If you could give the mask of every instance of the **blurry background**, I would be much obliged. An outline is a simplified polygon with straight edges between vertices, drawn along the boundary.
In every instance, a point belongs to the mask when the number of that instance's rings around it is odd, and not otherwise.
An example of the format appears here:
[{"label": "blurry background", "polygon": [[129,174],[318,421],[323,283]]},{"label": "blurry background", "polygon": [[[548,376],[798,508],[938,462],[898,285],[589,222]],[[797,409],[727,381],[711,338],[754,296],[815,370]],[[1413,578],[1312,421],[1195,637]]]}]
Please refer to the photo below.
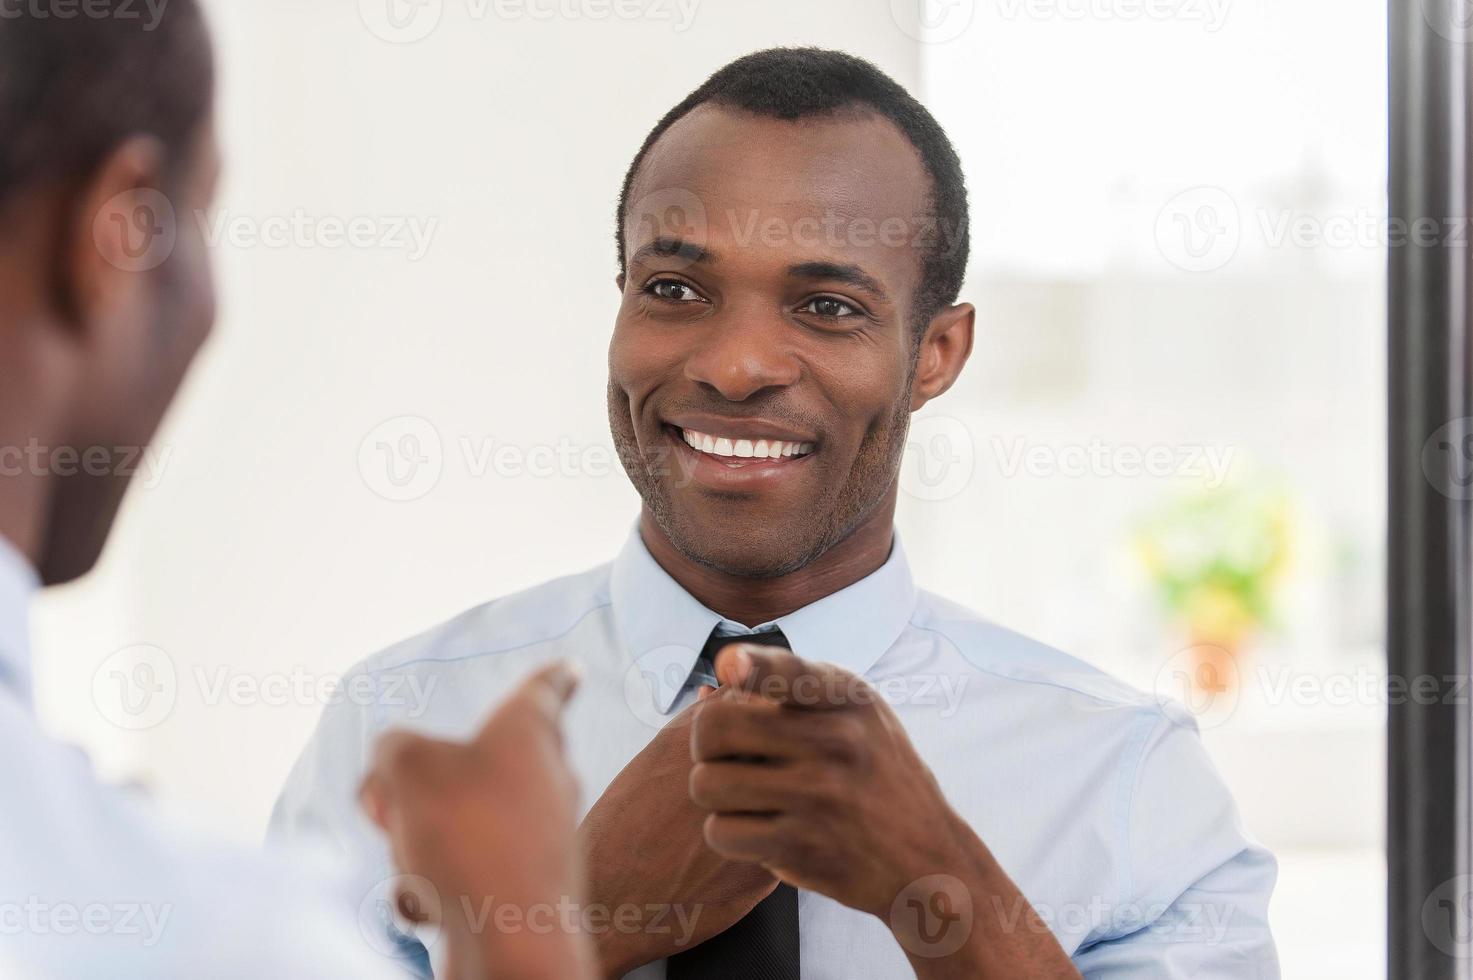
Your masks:
[{"label": "blurry background", "polygon": [[612,210],[623,170],[653,121],[720,64],[762,46],[818,43],[867,56],[922,97],[955,139],[971,182],[975,249],[966,296],[981,308],[979,345],[961,385],[915,423],[903,478],[901,531],[922,584],[1193,707],[1253,831],[1279,854],[1283,870],[1272,913],[1288,977],[1370,977],[1384,973],[1382,546],[1384,497],[1385,13],[1378,5],[1308,0],[601,0],[217,0],[211,5],[223,67],[220,127],[229,163],[217,210],[203,217],[219,269],[223,315],[98,574],[40,602],[38,692],[51,725],[88,747],[111,778],[137,780],[216,830],[253,840],[334,679],[364,655],[485,599],[607,560],[625,537],[638,505],[614,458],[603,409],[606,347],[616,305]]}]

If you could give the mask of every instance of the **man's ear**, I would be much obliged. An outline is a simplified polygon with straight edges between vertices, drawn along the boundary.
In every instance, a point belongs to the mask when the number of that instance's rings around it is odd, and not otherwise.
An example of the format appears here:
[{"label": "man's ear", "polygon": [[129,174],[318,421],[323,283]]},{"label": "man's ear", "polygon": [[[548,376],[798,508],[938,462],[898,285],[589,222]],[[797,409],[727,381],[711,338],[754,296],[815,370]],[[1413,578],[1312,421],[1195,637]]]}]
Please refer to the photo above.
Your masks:
[{"label": "man's ear", "polygon": [[625,273],[621,272],[616,276],[615,283],[616,287],[621,294],[623,293],[626,282],[626,277]]},{"label": "man's ear", "polygon": [[164,194],[165,147],[157,138],[140,136],[122,141],[94,170],[75,196],[77,204],[59,253],[58,298],[65,320],[81,330],[108,317],[109,312],[125,308],[134,294],[146,286],[146,274],[170,258],[177,236],[177,216],[172,202]]},{"label": "man's ear", "polygon": [[915,411],[948,390],[958,378],[972,351],[974,339],[975,307],[965,303],[945,308],[932,318],[920,340],[913,387],[911,410]]}]

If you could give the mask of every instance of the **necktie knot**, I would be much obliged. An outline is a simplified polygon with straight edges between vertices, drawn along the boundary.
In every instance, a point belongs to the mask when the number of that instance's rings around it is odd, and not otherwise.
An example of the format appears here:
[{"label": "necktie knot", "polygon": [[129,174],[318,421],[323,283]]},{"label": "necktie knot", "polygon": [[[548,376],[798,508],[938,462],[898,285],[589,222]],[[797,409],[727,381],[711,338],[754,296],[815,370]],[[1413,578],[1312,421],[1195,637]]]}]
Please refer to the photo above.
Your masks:
[{"label": "necktie knot", "polygon": [[729,645],[744,643],[783,648],[791,650],[791,645],[781,630],[776,628],[746,633],[725,632],[719,624],[707,640],[693,667],[689,684],[698,687],[704,685],[720,687],[715,670],[715,661],[720,650]]}]

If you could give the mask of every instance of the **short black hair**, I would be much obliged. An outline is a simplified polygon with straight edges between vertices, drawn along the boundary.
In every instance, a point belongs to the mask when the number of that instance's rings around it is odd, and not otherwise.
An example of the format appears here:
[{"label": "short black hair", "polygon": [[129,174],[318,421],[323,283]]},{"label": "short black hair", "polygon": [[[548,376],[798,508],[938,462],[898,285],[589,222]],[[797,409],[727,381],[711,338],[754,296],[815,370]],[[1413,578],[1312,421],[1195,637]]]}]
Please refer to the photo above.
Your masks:
[{"label": "short black hair", "polygon": [[130,0],[91,0],[67,18],[33,4],[15,4],[0,13],[0,206],[8,203],[15,194],[45,182],[69,183],[86,177],[123,141],[137,134],[159,138],[168,155],[167,167],[176,174],[213,102],[213,64],[206,27],[196,0],[171,0],[156,12]]},{"label": "short black hair", "polygon": [[616,218],[616,238],[620,271],[628,260],[624,228],[630,191],[645,156],[667,129],[698,106],[709,104],[788,121],[831,114],[854,108],[866,109],[892,122],[916,148],[931,181],[929,203],[938,227],[927,239],[922,256],[922,278],[916,296],[920,325],[957,299],[965,274],[969,248],[967,192],[960,160],[947,135],[928,110],[894,80],[870,62],[845,52],[811,47],[760,50],[725,65],[662,117],[645,139],[624,177]]}]

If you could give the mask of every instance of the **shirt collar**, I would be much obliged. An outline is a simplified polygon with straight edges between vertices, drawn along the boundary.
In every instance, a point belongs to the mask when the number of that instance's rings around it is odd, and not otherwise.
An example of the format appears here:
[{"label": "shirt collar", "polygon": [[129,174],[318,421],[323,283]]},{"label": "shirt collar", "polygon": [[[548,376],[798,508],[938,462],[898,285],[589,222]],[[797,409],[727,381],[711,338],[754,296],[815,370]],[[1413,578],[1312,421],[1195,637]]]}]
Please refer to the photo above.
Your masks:
[{"label": "shirt collar", "polygon": [[39,577],[26,558],[2,536],[0,536],[0,687],[10,687],[26,700],[30,699],[31,686],[29,624],[29,605],[32,596],[40,586]]},{"label": "shirt collar", "polygon": [[613,566],[610,586],[615,620],[626,651],[649,683],[656,707],[664,715],[675,704],[701,651],[715,627],[722,623],[738,634],[776,626],[782,630],[795,652],[809,660],[834,663],[862,677],[895,642],[913,615],[917,592],[897,533],[887,562],[866,578],[771,623],[760,624],[752,629],[724,620],[681,587],[651,556],[636,525]]}]

